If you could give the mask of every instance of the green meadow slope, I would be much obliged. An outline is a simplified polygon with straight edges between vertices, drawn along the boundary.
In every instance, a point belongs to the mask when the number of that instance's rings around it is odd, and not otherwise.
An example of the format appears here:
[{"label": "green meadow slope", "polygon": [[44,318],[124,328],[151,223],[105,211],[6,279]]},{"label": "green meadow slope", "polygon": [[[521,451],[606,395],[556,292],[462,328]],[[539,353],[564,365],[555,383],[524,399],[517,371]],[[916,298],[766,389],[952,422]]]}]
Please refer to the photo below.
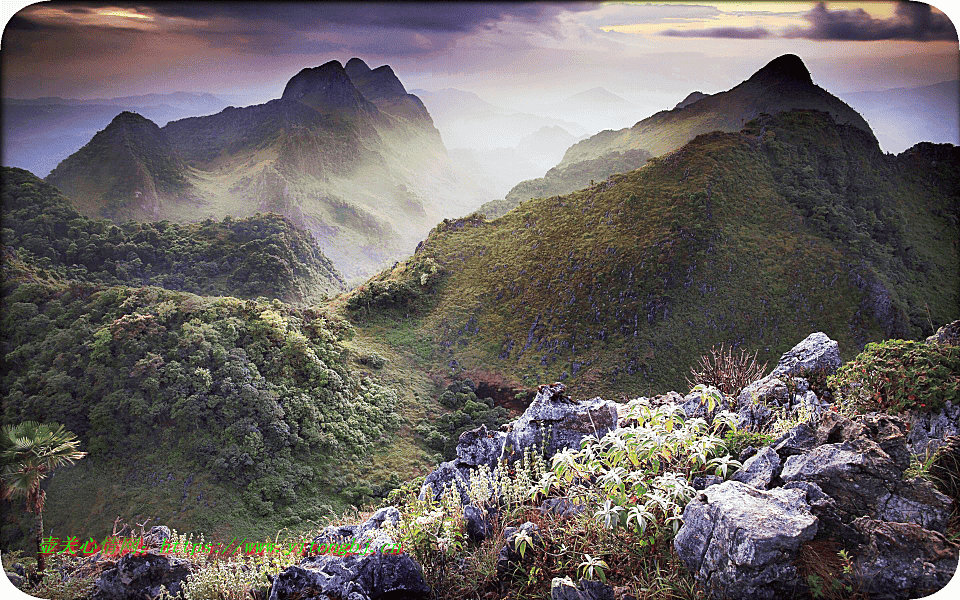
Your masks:
[{"label": "green meadow slope", "polygon": [[562,379],[577,393],[620,395],[682,389],[687,371],[709,347],[723,342],[759,352],[760,360],[771,360],[813,331],[825,331],[850,357],[868,341],[892,337],[918,337],[960,316],[960,274],[958,270],[958,148],[924,143],[897,157],[884,155],[872,135],[856,125],[837,125],[826,112],[796,111],[754,119],[740,132],[703,134],[675,152],[650,160],[646,166],[570,194],[530,200],[493,222],[478,215],[439,224],[411,258],[370,280],[343,300],[344,309],[362,330],[412,348],[426,368],[440,375],[495,379],[522,387]]}]

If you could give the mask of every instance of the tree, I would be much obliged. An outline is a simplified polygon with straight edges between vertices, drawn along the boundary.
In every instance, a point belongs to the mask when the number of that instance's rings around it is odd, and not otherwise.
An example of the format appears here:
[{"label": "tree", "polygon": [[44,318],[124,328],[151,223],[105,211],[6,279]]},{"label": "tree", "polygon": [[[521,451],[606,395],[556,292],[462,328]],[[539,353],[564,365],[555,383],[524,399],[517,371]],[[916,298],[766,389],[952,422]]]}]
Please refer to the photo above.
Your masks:
[{"label": "tree", "polygon": [[22,495],[26,500],[26,510],[35,514],[35,525],[37,560],[37,571],[41,578],[45,566],[41,545],[43,530],[42,514],[46,493],[41,488],[41,482],[50,473],[58,467],[73,463],[88,454],[77,450],[79,442],[74,434],[58,424],[46,425],[31,420],[15,425],[4,426],[0,435],[0,463],[2,467],[0,474],[0,494],[4,499]]}]

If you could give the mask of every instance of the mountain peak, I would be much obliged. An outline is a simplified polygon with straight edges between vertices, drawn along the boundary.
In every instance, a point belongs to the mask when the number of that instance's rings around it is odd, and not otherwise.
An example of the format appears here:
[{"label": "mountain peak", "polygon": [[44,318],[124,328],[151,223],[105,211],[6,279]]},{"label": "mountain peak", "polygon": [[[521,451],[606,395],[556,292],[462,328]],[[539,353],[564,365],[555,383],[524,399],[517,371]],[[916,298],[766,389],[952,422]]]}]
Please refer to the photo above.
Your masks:
[{"label": "mountain peak", "polygon": [[801,58],[793,54],[785,54],[773,60],[754,74],[748,81],[763,82],[793,82],[814,85],[809,71],[803,62]]},{"label": "mountain peak", "polygon": [[304,69],[288,81],[281,98],[282,100],[299,101],[316,109],[335,109],[360,107],[363,103],[363,99],[339,61],[333,60],[317,67]]},{"label": "mountain peak", "polygon": [[354,57],[347,62],[345,66],[345,70],[350,77],[353,78],[358,75],[362,75],[371,71],[370,67],[360,58]]},{"label": "mountain peak", "polygon": [[126,125],[144,125],[148,124],[159,130],[159,128],[154,122],[138,113],[130,111],[123,111],[116,115],[107,127],[108,128],[115,126]]},{"label": "mountain peak", "polygon": [[407,95],[406,89],[389,65],[384,65],[372,70],[368,68],[364,71],[360,65],[367,67],[358,59],[351,59],[357,61],[352,69],[346,70],[354,84],[368,100],[375,102],[382,99],[392,99],[401,98]]}]

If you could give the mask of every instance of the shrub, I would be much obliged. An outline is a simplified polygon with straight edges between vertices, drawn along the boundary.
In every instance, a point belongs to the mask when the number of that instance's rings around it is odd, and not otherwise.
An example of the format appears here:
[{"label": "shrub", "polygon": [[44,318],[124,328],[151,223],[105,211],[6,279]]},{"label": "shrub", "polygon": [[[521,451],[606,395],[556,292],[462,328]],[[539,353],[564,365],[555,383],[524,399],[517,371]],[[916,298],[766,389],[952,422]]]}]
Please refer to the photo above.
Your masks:
[{"label": "shrub", "polygon": [[888,340],[880,343],[869,343],[859,355],[841,367],[828,381],[838,400],[860,412],[880,412],[897,413],[913,409],[932,411],[941,408],[946,401],[957,401],[960,397],[960,346],[935,345],[905,340]]},{"label": "shrub", "polygon": [[735,355],[732,348],[725,349],[722,343],[719,348],[715,346],[711,348],[708,355],[701,356],[699,365],[691,368],[691,378],[687,378],[688,384],[692,387],[701,384],[715,387],[725,394],[736,397],[746,386],[762,377],[766,370],[766,363],[759,366],[756,362],[756,351],[752,356],[744,350],[740,350],[739,355]]}]

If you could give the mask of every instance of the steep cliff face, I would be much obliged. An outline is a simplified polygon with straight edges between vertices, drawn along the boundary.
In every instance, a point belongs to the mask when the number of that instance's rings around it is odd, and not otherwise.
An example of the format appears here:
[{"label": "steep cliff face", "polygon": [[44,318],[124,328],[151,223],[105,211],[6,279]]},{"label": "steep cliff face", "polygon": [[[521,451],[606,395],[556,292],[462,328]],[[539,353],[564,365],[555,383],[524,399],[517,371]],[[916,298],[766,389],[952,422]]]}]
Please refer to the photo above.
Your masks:
[{"label": "steep cliff face", "polygon": [[[338,60],[302,70],[288,81],[280,98],[260,105],[241,108],[229,107],[216,114],[173,121],[161,129],[141,118],[137,135],[118,132],[130,129],[132,117],[119,118],[84,149],[64,162],[51,176],[87,214],[140,220],[163,219],[185,222],[228,216],[242,217],[265,211],[278,212],[313,233],[325,251],[348,277],[363,275],[408,252],[443,217],[466,213],[480,204],[480,198],[449,161],[440,136],[423,104],[406,90],[389,65],[371,70],[361,59],[351,59],[345,68]],[[161,157],[160,163],[136,157]],[[121,198],[123,211],[114,209]],[[166,180],[175,175],[174,185]]]}]

